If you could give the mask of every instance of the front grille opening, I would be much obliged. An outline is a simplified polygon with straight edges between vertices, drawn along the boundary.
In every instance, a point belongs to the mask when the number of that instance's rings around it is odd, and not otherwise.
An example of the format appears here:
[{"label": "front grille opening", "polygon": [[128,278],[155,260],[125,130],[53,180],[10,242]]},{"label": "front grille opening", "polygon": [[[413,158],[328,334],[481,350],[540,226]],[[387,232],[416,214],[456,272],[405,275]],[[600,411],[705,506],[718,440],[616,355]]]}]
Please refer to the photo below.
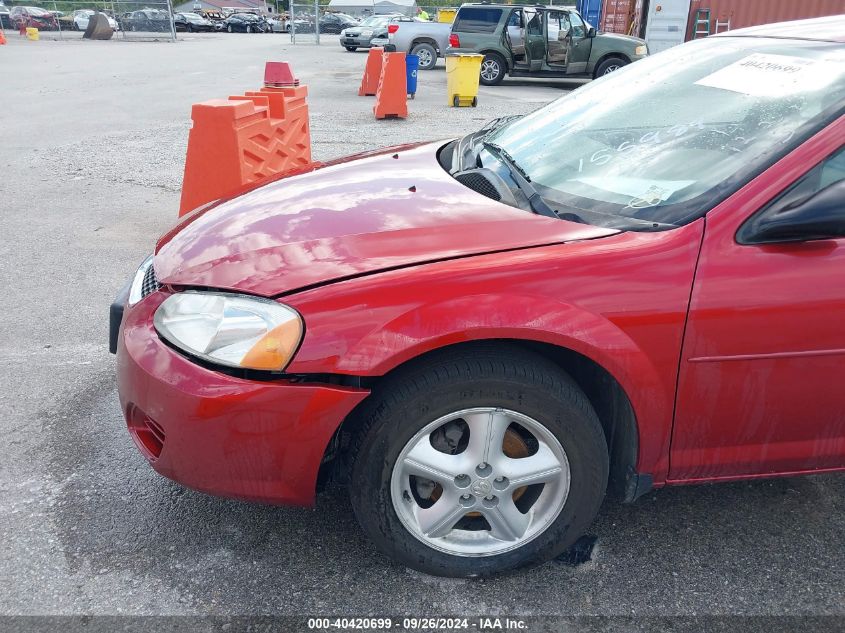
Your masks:
[{"label": "front grille opening", "polygon": [[160,457],[165,441],[165,433],[162,427],[135,405],[130,405],[127,414],[127,423],[130,434],[141,452],[149,461],[155,461]]},{"label": "front grille opening", "polygon": [[143,298],[156,291],[161,287],[157,279],[154,268],[154,266],[151,262],[146,271],[142,282],[141,297]]}]

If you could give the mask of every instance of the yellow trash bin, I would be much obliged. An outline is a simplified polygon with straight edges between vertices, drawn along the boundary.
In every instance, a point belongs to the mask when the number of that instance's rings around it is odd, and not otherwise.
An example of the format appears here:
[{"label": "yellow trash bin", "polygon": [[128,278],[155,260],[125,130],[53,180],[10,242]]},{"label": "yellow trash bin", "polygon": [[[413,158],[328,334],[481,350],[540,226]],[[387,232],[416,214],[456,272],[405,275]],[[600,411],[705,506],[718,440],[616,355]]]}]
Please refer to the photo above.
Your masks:
[{"label": "yellow trash bin", "polygon": [[438,8],[436,16],[437,22],[442,23],[452,23],[456,16],[457,12],[457,8]]},{"label": "yellow trash bin", "polygon": [[28,40],[35,41],[39,41],[40,37],[38,28],[34,27],[26,27],[26,36]]},{"label": "yellow trash bin", "polygon": [[481,64],[485,56],[478,54],[468,54],[454,53],[447,55],[445,59],[446,63],[448,99],[448,104],[454,107],[469,106],[475,107],[477,103]]}]

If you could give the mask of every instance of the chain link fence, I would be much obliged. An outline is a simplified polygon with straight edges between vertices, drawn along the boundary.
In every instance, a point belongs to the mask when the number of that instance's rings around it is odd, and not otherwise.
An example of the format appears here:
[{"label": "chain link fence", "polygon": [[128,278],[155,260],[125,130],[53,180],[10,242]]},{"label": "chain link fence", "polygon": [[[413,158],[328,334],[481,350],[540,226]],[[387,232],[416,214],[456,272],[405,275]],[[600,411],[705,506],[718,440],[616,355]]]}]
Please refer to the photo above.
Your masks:
[{"label": "chain link fence", "polygon": [[303,4],[290,4],[291,8],[289,18],[289,30],[292,43],[297,44],[307,43],[314,44],[320,44],[320,18],[324,12],[319,3],[315,2]]},{"label": "chain link fence", "polygon": [[[40,8],[18,5],[9,7],[9,31],[15,31],[28,27],[38,28],[40,39],[66,40],[81,39],[87,34],[97,39],[128,40],[176,40],[173,6],[170,0],[155,0],[143,2],[123,0],[47,0],[39,3]],[[98,21],[104,26],[99,29],[93,28]]]},{"label": "chain link fence", "polygon": [[[383,5],[375,9],[351,7],[344,12],[342,8],[331,8],[326,0],[316,0],[312,2],[304,2],[290,5],[289,11],[284,14],[284,32],[290,33],[292,44],[320,44],[322,34],[324,43],[331,38],[325,37],[337,34],[347,25],[345,21],[347,16],[358,20],[362,20],[372,16],[387,13],[393,14],[400,13],[409,17],[419,17],[421,12],[427,14],[430,21],[451,22],[460,5],[451,0],[443,0],[443,4],[416,5],[411,7],[391,7]],[[337,16],[343,16],[341,20],[334,19]],[[438,15],[438,11],[442,13],[442,17]]]}]

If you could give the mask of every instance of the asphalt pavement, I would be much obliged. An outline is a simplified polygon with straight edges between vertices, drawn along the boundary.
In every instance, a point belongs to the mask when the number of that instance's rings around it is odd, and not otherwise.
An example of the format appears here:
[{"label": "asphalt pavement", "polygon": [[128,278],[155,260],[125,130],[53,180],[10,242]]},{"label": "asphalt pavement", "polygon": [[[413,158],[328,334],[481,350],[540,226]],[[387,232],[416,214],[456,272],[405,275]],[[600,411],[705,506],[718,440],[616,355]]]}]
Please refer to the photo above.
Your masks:
[{"label": "asphalt pavement", "polygon": [[122,284],[176,218],[191,103],[258,88],[266,60],[288,60],[309,92],[314,158],[323,159],[390,144],[457,136],[501,115],[528,112],[564,94],[578,84],[522,81],[481,89],[478,108],[448,109],[443,65],[421,75],[408,120],[374,121],[371,99],[356,96],[366,52],[346,53],[331,36],[321,46],[291,45],[287,36],[207,34],[184,37],[178,42],[27,42],[11,33],[9,46],[0,47],[0,424],[4,448],[0,462],[0,614],[256,614],[703,615],[845,615],[845,476],[821,476],[670,489],[651,493],[630,507],[607,502],[589,533],[598,538],[590,561],[574,566],[555,561],[533,570],[490,580],[443,580],[404,569],[385,560],[363,536],[342,489],[321,494],[314,510],[264,506],[209,497],[161,478],[148,467],[125,431],[115,389],[115,361],[107,352],[108,306]]}]

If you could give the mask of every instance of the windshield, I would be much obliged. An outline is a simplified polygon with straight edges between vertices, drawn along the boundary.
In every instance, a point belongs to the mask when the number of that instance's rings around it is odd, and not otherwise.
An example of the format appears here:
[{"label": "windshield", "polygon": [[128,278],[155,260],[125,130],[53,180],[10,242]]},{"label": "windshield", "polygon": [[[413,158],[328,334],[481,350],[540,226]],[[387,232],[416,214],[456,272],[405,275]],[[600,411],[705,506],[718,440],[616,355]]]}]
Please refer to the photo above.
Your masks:
[{"label": "windshield", "polygon": [[49,12],[43,9],[36,7],[23,7],[30,15],[35,16],[45,16],[49,15]]},{"label": "windshield", "polygon": [[[700,216],[845,109],[845,47],[820,42],[732,37],[709,38],[647,58],[577,90],[539,110],[488,135],[487,142],[503,148],[552,207],[574,212],[590,223],[603,224],[603,216],[618,227],[623,218],[633,218],[630,229],[651,221],[662,228],[682,225]],[[487,167],[498,161],[493,153],[483,151],[478,159]]]},{"label": "windshield", "polygon": [[387,17],[372,16],[363,20],[360,24],[360,26],[380,26],[384,25],[391,19]]}]

